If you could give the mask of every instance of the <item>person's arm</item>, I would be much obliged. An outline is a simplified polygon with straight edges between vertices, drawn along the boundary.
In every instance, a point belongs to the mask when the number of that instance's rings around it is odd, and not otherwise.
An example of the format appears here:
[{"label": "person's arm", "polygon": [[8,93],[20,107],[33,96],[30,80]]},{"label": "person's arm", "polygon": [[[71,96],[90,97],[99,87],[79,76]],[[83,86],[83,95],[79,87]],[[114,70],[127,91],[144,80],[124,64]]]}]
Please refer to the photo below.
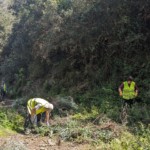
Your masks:
[{"label": "person's arm", "polygon": [[120,96],[122,96],[123,93],[122,93],[124,85],[123,83],[119,86],[118,91]]},{"label": "person's arm", "polygon": [[31,117],[33,117],[36,113],[36,109],[34,107],[31,111]]},{"label": "person's arm", "polygon": [[48,108],[46,111],[46,116],[45,121],[47,125],[48,127],[49,125],[49,123],[50,111]]},{"label": "person's arm", "polygon": [[138,96],[139,90],[138,86],[136,84],[135,86],[135,96]]},{"label": "person's arm", "polygon": [[36,113],[36,109],[34,108],[30,110],[31,114],[30,113],[31,119],[31,121],[34,125],[35,121]]},{"label": "person's arm", "polygon": [[37,104],[32,110],[31,108],[31,116],[32,120],[34,120],[36,115],[36,110],[38,110],[42,105],[41,104]]},{"label": "person's arm", "polygon": [[36,110],[38,110],[42,105],[41,104],[37,104],[31,111],[31,116],[37,115],[36,114]]}]

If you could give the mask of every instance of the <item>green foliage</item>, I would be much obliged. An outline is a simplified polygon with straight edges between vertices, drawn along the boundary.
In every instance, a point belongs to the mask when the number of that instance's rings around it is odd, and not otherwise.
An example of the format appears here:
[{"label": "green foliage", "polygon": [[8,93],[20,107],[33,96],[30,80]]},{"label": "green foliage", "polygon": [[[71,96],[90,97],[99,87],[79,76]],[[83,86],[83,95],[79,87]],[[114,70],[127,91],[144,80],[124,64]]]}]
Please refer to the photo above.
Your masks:
[{"label": "green foliage", "polygon": [[129,117],[129,122],[130,124],[134,124],[139,122],[143,122],[145,124],[149,124],[150,118],[150,116],[149,105],[143,104],[134,104],[132,109],[129,110],[129,115],[128,113]]},{"label": "green foliage", "polygon": [[[115,149],[122,150],[120,149],[126,150],[130,149],[132,150],[136,149],[143,150],[147,150],[150,148],[149,141],[150,127],[146,126],[141,123],[140,124],[135,126],[136,127],[129,128],[115,124],[108,118],[105,116],[101,117],[101,124],[98,126],[94,125],[90,120],[88,123],[83,122],[83,117],[81,117],[81,119],[76,115],[74,116],[76,120],[73,119],[68,117],[66,118],[55,118],[54,121],[56,121],[56,124],[51,124],[50,128],[45,126],[37,128],[36,127],[33,133],[37,133],[43,136],[48,136],[52,138],[56,136],[57,137],[59,136],[62,140],[75,142],[79,144],[82,143],[88,143],[92,145],[94,149],[100,149],[98,148],[104,149],[108,149],[117,150]],[[84,118],[86,118],[86,113]],[[84,114],[81,115],[84,116]]]},{"label": "green foliage", "polygon": [[[81,117],[81,114],[77,114],[72,117],[62,118],[57,117],[54,119],[54,123],[56,120],[56,124],[52,124],[50,128],[45,127],[41,127],[36,129],[36,133],[40,133],[43,137],[44,135],[52,137],[59,136],[62,140],[67,141],[72,141],[78,143],[88,143],[94,146],[94,149],[100,149],[98,148],[105,149],[113,149],[113,150],[117,149],[121,149],[125,150],[130,149],[140,149],[144,150],[144,149],[148,150],[150,146],[149,143],[149,137],[150,129],[149,125],[145,126],[144,124],[140,123],[135,126],[131,128],[129,128],[116,124],[110,120],[110,119],[103,115],[99,116],[101,121],[99,125],[99,126],[93,124],[93,120],[88,120],[88,124],[85,120],[88,118],[89,119],[89,116],[94,116],[95,113],[92,112],[91,115],[84,112]],[[84,120],[85,122],[82,121]]]},{"label": "green foliage", "polygon": [[[61,100],[61,106],[65,106],[71,110],[77,108],[75,104],[69,101],[64,95],[71,95],[81,107],[76,114],[66,120],[62,123],[58,123],[55,125],[51,125],[50,129],[45,127],[36,128],[35,132],[42,135],[59,135],[63,140],[81,143],[87,142],[94,145],[95,149],[128,150],[146,150],[150,149],[149,138],[150,131],[149,124],[150,113],[149,108],[150,100],[150,53],[149,49],[150,45],[150,22],[149,15],[150,1],[146,0],[127,1],[109,0],[31,0],[11,0],[13,1],[6,0],[0,3],[0,77],[4,78],[8,84],[8,93],[11,98],[25,95],[25,97],[35,97],[33,96],[46,97],[60,94],[62,96],[55,98]],[[118,95],[117,88],[123,82],[129,74],[133,76],[140,90],[139,98],[142,98],[143,103],[133,105],[132,109],[129,109],[128,116],[128,126],[124,127],[112,121],[120,122],[121,100]],[[10,128],[17,131],[22,125],[23,119],[19,114],[24,115],[25,111],[23,106],[28,98],[18,98],[13,107],[20,113],[18,114],[13,110],[0,109],[0,125],[6,128]],[[69,112],[65,112],[66,117]],[[56,118],[57,122],[60,119]]]},{"label": "green foliage", "polygon": [[9,11],[8,8],[9,6],[10,8],[11,2],[10,0],[6,0],[5,2],[1,2],[0,5],[0,54],[2,53],[3,49],[6,44],[8,40],[8,38],[12,31],[12,27],[14,22],[15,22],[15,17],[12,13],[12,11]]},{"label": "green foliage", "polygon": [[1,126],[0,127],[0,136],[6,136],[11,134],[15,134],[13,133],[16,132],[9,129],[5,128]]},{"label": "green foliage", "polygon": [[86,142],[91,143],[95,143],[97,141],[98,143],[98,140],[106,142],[110,141],[113,137],[114,135],[112,131],[97,129],[99,128],[94,127],[94,125],[90,124],[91,123],[86,124],[79,122],[83,120],[82,119],[77,121],[78,120],[67,119],[69,120],[62,125],[62,124],[52,127],[54,126],[52,126],[51,130],[52,130],[54,135],[59,135],[63,140],[68,141],[73,141],[78,143],[82,143]]},{"label": "green foliage", "polygon": [[[53,1],[49,0],[35,1],[14,1],[12,0],[10,13],[5,13],[12,15],[11,11],[15,14],[18,20],[14,26],[13,31],[4,49],[2,55],[3,59],[0,67],[2,76],[5,76],[10,85],[18,87],[12,82],[16,82],[18,79],[13,76],[16,74],[23,68],[25,73],[24,75],[26,80],[33,80],[39,84],[36,86],[42,86],[40,79],[45,78],[54,82],[51,88],[47,88],[48,84],[44,83],[44,88],[43,92],[48,93],[54,93],[59,94],[63,92],[68,92],[72,94],[79,94],[84,93],[83,103],[89,101],[88,95],[96,89],[96,95],[98,92],[97,87],[104,90],[99,91],[102,95],[102,91],[107,92],[102,88],[107,88],[113,90],[119,85],[121,81],[125,80],[127,75],[132,74],[139,82],[141,88],[149,83],[141,81],[141,78],[148,82],[149,74],[149,59],[150,55],[149,50],[149,29],[148,10],[150,3],[146,1],[142,1],[138,0],[137,2],[125,1],[121,2],[116,0],[110,1],[100,0],[94,1],[84,0],[57,0]],[[94,99],[90,99],[91,103],[100,105],[102,101],[101,95]],[[16,94],[20,94],[23,90],[21,87]],[[148,98],[148,94],[144,94],[146,100]],[[100,103],[96,102],[96,100],[101,98]],[[6,25],[2,25],[2,31],[4,26]],[[110,88],[107,84],[111,84]],[[8,23],[12,26],[11,22]],[[0,21],[3,21],[3,17]],[[9,8],[6,9],[8,12]],[[33,87],[36,91],[37,89]]]},{"label": "green foliage", "polygon": [[25,117],[27,112],[25,111],[27,111],[26,108],[27,104],[27,100],[30,99],[28,97],[24,97],[22,98],[18,98],[13,101],[13,107],[20,115]]},{"label": "green foliage", "polygon": [[[117,89],[121,82],[125,80],[128,75],[132,75],[140,89],[140,93],[139,97],[143,99],[144,106],[136,105],[129,112],[129,125],[133,125],[140,121],[146,125],[149,121],[150,114],[148,109],[149,105],[150,91],[150,62],[149,64],[150,56],[149,46],[150,32],[149,11],[150,1],[143,1],[139,0],[135,1],[101,0],[52,0],[26,0],[20,1],[12,0],[12,4],[8,3],[10,7],[4,7],[4,2],[0,8],[0,34],[0,44],[2,53],[0,59],[0,76],[5,78],[9,85],[8,87],[10,96],[15,97],[23,95],[32,97],[37,96],[44,97],[54,95],[72,95],[77,103],[84,109],[75,115],[75,119],[81,120],[85,122],[93,120],[100,115],[106,116],[120,123],[119,115],[121,107],[121,102],[118,96]],[[101,132],[96,134],[103,141],[111,141],[111,132]],[[78,141],[85,141],[81,139],[85,132],[85,137],[91,138],[91,130],[87,129],[80,129],[81,136],[77,136]],[[62,137],[70,140],[73,131],[67,123],[67,129],[63,133]],[[123,148],[126,149],[136,142],[138,139],[133,140],[133,142],[123,143]],[[5,124],[10,123],[7,119],[7,115],[1,114]],[[96,120],[98,125],[105,120],[105,117],[101,117]],[[128,138],[128,135],[124,135],[125,139],[120,138],[119,143]],[[133,138],[132,134],[129,134],[129,139]],[[118,142],[114,140],[114,146]],[[137,144],[134,147],[138,149]],[[77,125],[79,123],[73,122]]]},{"label": "green foliage", "polygon": [[82,110],[82,113],[77,113],[71,117],[74,118],[72,119],[87,121],[91,121],[95,119],[96,119],[97,115],[98,117],[99,112],[98,108],[94,107],[92,107],[91,112],[87,112],[87,110],[86,109]]},{"label": "green foliage", "polygon": [[9,110],[5,109],[1,109],[0,112],[0,123],[2,127],[8,128],[14,130],[19,130],[23,125],[23,117],[14,110],[12,109]]},{"label": "green foliage", "polygon": [[35,127],[34,131],[32,131],[33,133],[40,134],[42,136],[50,136],[51,137],[53,133],[53,131],[51,130],[52,129],[46,126],[45,127],[43,126],[41,127]]},{"label": "green foliage", "polygon": [[127,132],[124,132],[119,139],[114,139],[110,144],[110,145],[113,150],[119,149],[128,150],[126,149],[136,150],[134,149],[141,150],[148,150],[150,147],[149,141],[150,139],[149,140],[150,127],[144,127],[141,123],[141,126],[138,132],[136,132],[140,134],[138,135],[133,135]]}]

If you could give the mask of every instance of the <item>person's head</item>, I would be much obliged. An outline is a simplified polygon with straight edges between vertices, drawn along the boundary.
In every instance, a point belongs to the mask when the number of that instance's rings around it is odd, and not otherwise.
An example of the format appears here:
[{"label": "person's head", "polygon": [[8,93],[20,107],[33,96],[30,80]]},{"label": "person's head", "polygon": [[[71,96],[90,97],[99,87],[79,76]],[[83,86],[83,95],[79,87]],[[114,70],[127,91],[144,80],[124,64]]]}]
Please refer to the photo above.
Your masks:
[{"label": "person's head", "polygon": [[131,76],[129,76],[127,80],[128,84],[129,84],[133,81],[133,77]]},{"label": "person's head", "polygon": [[52,104],[48,103],[44,106],[46,108],[46,112],[47,111],[51,112],[53,110],[54,106]]}]

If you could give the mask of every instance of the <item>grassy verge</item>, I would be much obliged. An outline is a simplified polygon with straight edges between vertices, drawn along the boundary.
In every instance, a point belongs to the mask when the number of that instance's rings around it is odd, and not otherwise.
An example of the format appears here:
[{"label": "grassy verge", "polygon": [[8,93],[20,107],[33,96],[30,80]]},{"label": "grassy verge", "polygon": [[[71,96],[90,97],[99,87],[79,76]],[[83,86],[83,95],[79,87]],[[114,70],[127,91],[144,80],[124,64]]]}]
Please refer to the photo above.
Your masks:
[{"label": "grassy verge", "polygon": [[0,137],[3,136],[11,135],[12,134],[13,134],[17,132],[10,130],[12,129],[3,128],[5,127],[0,126]]}]

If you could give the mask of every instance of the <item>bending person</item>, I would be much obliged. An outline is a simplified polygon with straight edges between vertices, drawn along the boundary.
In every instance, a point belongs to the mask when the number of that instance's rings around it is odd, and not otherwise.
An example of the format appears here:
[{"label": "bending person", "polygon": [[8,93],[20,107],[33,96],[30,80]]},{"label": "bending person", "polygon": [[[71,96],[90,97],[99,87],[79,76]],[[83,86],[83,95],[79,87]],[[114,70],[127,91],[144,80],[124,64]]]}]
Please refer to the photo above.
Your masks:
[{"label": "bending person", "polygon": [[[44,112],[46,113],[45,120],[46,125],[49,126],[49,123],[50,113],[53,109],[53,104],[49,103],[47,100],[40,98],[31,98],[33,99],[29,99],[27,103],[27,107],[28,115],[26,119],[24,127],[26,128],[28,127],[30,123],[35,124],[35,120],[36,122],[37,124],[40,123],[41,118],[41,114]],[[36,117],[37,117],[37,121],[36,121]]]}]

